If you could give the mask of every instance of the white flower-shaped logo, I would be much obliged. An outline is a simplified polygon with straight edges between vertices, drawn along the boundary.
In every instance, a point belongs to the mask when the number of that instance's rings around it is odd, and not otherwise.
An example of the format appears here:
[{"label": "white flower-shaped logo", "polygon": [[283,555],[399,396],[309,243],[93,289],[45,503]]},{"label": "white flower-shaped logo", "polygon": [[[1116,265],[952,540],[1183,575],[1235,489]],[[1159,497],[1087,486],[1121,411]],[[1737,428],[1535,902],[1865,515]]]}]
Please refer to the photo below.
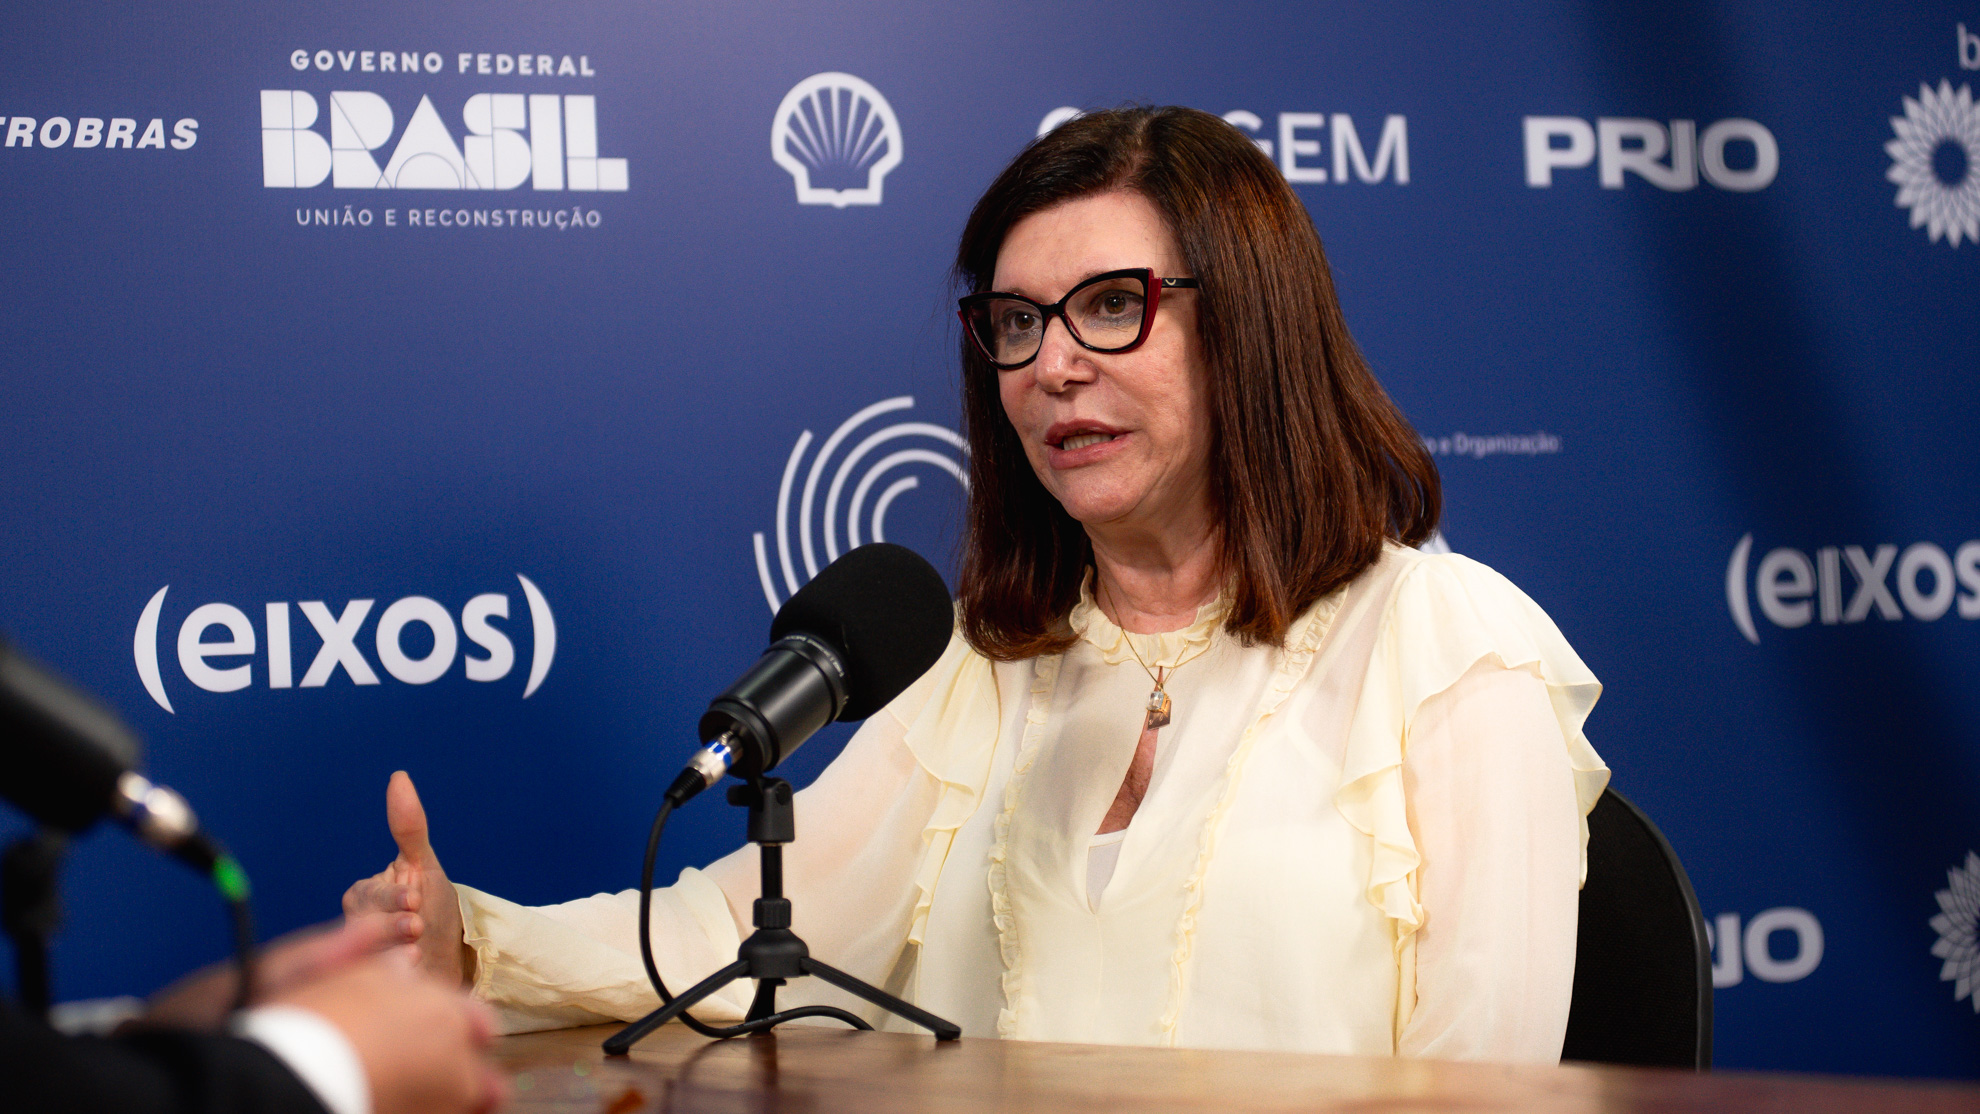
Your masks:
[{"label": "white flower-shaped logo", "polygon": [[1941,937],[1930,950],[1933,955],[1945,960],[1940,976],[1941,980],[1954,982],[1955,1001],[1970,998],[1976,1012],[1980,1014],[1980,854],[1969,851],[1963,870],[1957,866],[1948,869],[1949,887],[1934,894],[1943,912],[1931,918],[1930,925]]},{"label": "white flower-shaped logo", "polygon": [[1933,243],[1944,237],[1957,249],[1962,238],[1980,243],[1980,106],[1975,105],[1968,85],[1954,91],[1948,80],[1942,79],[1936,91],[1921,83],[1919,98],[1902,98],[1906,116],[1891,118],[1896,137],[1885,148],[1893,161],[1886,178],[1899,186],[1895,204],[1910,211],[1910,227],[1925,226]]}]

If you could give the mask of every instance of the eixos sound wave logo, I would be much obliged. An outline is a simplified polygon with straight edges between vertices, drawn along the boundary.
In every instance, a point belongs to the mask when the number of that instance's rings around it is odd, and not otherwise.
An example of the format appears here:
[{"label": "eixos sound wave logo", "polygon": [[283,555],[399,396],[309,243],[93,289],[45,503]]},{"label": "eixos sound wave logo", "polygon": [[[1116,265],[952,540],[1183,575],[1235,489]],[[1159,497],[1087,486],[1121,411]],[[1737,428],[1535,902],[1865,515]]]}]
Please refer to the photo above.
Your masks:
[{"label": "eixos sound wave logo", "polygon": [[[299,683],[295,680],[290,605],[287,601],[265,603],[260,634],[246,612],[230,603],[212,602],[195,607],[178,626],[175,652],[182,675],[200,689],[216,693],[238,692],[255,684],[257,650],[261,647],[266,688],[323,688],[341,668],[354,685],[367,686],[381,683],[358,641],[376,600],[354,598],[334,613],[323,600],[305,600],[296,605],[321,642]],[[493,683],[509,675],[518,659],[514,642],[493,620],[507,620],[511,612],[509,595],[493,592],[475,595],[461,608],[458,630],[452,613],[436,599],[414,595],[392,602],[378,617],[371,640],[380,666],[397,681],[417,685],[432,683],[448,673],[459,655],[468,680]],[[135,667],[148,694],[165,711],[175,714],[160,667],[159,628],[170,585],[151,596],[138,619],[133,644]],[[526,699],[541,686],[553,663],[557,645],[557,625],[547,600],[531,580],[518,574],[532,630],[531,664],[522,695]],[[426,626],[428,635],[415,644],[426,652],[415,658],[404,645],[407,626]],[[462,634],[486,656],[458,652]],[[206,633],[217,626],[227,633],[227,641],[206,641]],[[214,665],[209,659],[249,659],[238,664]]]},{"label": "eixos sound wave logo", "polygon": [[[847,550],[870,541],[884,541],[887,515],[897,497],[920,486],[917,475],[904,473],[880,488],[885,475],[915,465],[932,467],[953,477],[967,492],[969,479],[962,458],[967,452],[963,438],[953,430],[929,422],[905,421],[878,427],[865,435],[831,468],[834,456],[848,439],[874,418],[914,407],[912,396],[897,396],[866,406],[838,426],[812,456],[794,509],[792,499],[798,475],[815,435],[808,429],[801,432],[787,460],[779,487],[776,512],[777,565],[785,599],[839,555],[842,520]],[[774,613],[782,604],[764,532],[752,535],[756,565],[767,603]],[[882,447],[903,440],[912,447],[893,448],[867,463]],[[794,560],[791,533],[797,533],[797,553]],[[798,560],[802,562],[804,578],[798,576]]]}]

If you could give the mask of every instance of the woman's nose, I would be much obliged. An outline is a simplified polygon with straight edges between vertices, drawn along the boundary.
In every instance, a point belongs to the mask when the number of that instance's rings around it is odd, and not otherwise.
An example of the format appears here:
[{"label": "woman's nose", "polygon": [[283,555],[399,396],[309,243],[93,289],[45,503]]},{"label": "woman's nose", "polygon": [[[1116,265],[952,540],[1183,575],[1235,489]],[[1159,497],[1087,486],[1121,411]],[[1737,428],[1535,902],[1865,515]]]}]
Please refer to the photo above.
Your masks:
[{"label": "woman's nose", "polygon": [[1091,381],[1092,368],[1085,349],[1074,340],[1064,322],[1056,319],[1047,322],[1035,361],[1037,383],[1048,393],[1059,393],[1073,383]]}]

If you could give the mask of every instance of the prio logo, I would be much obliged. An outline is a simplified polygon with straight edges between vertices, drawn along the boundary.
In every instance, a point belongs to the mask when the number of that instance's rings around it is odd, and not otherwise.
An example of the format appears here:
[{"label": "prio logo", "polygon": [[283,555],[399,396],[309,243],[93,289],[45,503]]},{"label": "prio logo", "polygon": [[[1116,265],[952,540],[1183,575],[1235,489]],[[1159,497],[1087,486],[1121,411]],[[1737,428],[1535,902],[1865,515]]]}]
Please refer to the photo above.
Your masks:
[{"label": "prio logo", "polygon": [[[1701,173],[1705,181],[1722,190],[1753,193],[1773,183],[1779,168],[1779,149],[1773,134],[1759,122],[1742,118],[1721,119],[1698,131],[1696,121],[1681,119],[1664,124],[1645,118],[1599,118],[1592,124],[1583,118],[1560,116],[1529,116],[1524,118],[1525,172],[1529,188],[1551,188],[1555,169],[1580,169],[1597,162],[1601,188],[1623,190],[1626,174],[1634,174],[1665,191],[1686,191],[1697,187]],[[1732,153],[1742,152],[1742,166],[1733,166]]]},{"label": "prio logo", "polygon": [[[809,429],[801,432],[785,465],[777,497],[776,545],[785,599],[840,555],[840,505],[851,487],[843,520],[848,550],[869,541],[882,542],[887,514],[897,497],[920,486],[917,475],[901,475],[872,496],[883,475],[911,465],[931,466],[951,476],[967,491],[968,477],[960,457],[967,451],[963,438],[952,429],[926,422],[898,422],[880,427],[865,435],[834,467],[820,503],[820,488],[834,454],[863,425],[881,415],[913,408],[912,396],[900,396],[869,405],[840,424],[812,457],[794,513],[804,576],[799,579],[791,547],[792,495],[798,473],[814,437]],[[756,565],[768,605],[774,614],[781,604],[763,532],[752,534]],[[868,457],[890,442],[921,440],[920,446],[893,449],[867,464]],[[822,562],[814,538],[814,522],[822,520]]]},{"label": "prio logo", "polygon": [[329,138],[315,129],[322,111],[315,94],[297,90],[260,91],[264,186],[268,188],[312,188],[331,178],[336,189],[510,190],[529,182],[537,191],[625,191],[628,187],[627,159],[599,157],[596,96],[584,95],[479,93],[468,97],[460,112],[466,131],[464,145],[458,145],[429,97],[421,96],[382,170],[373,154],[392,140],[397,117],[385,98],[374,92],[342,91],[328,93]]},{"label": "prio logo", "polygon": [[[512,640],[491,621],[510,617],[510,598],[503,593],[485,593],[471,597],[461,609],[458,633],[453,616],[442,603],[425,596],[407,596],[386,607],[377,620],[372,641],[379,663],[396,681],[424,685],[442,677],[453,667],[462,633],[486,655],[460,654],[468,680],[493,683],[509,675],[517,658]],[[355,686],[377,685],[381,682],[358,642],[376,600],[356,598],[333,613],[324,601],[303,601],[296,605],[322,642],[298,684],[295,679],[289,603],[274,601],[263,606],[266,684],[271,689],[324,687],[340,669]],[[178,664],[185,678],[206,692],[237,692],[255,684],[253,661],[219,667],[210,660],[247,657],[257,654],[257,630],[246,612],[230,604],[215,602],[195,607],[179,625],[176,646]],[[133,646],[135,665],[145,689],[162,709],[174,713],[160,672],[158,646],[160,618],[170,585],[152,595],[138,619]],[[517,575],[529,610],[533,634],[532,661],[522,696],[526,699],[539,688],[551,667],[556,651],[556,625],[549,605],[533,581]],[[422,658],[409,656],[402,641],[406,627],[416,624],[426,626],[431,644]],[[206,633],[217,626],[227,633],[225,641],[206,641]]]},{"label": "prio logo", "polygon": [[902,136],[897,117],[884,96],[868,82],[849,73],[825,72],[803,79],[786,94],[775,112],[771,137],[772,159],[794,178],[798,203],[844,208],[850,205],[881,205],[884,178],[902,160]]},{"label": "prio logo", "polygon": [[[1963,238],[1980,244],[1980,105],[1975,104],[1969,86],[1963,85],[1956,91],[1942,78],[1936,91],[1921,83],[1919,98],[1903,97],[1904,116],[1890,118],[1895,137],[1884,146],[1892,161],[1885,177],[1898,186],[1894,205],[1909,210],[1910,228],[1926,227],[1930,243],[1944,238],[1955,249]],[[1967,41],[1961,24],[1962,63]],[[1971,41],[1980,47],[1980,36]]]},{"label": "prio logo", "polygon": [[[1955,606],[1962,619],[1980,619],[1980,539],[1962,543],[1952,556],[1933,542],[1918,542],[1900,551],[1896,545],[1821,547],[1812,556],[1789,546],[1773,549],[1761,559],[1753,579],[1753,598],[1762,616],[1778,628],[1799,628],[1816,621],[1823,625],[1862,623],[1874,612],[1882,620],[1897,621],[1908,612],[1915,620],[1936,621]],[[1749,605],[1748,570],[1753,538],[1749,532],[1737,543],[1726,568],[1725,593],[1733,622],[1748,641],[1757,645],[1760,640]],[[1853,586],[1845,604],[1843,572],[1846,566]]]},{"label": "prio logo", "polygon": [[[1274,156],[1287,182],[1299,184],[1391,181],[1398,186],[1410,183],[1407,117],[1395,114],[1384,115],[1371,157],[1351,116],[1342,113],[1282,112],[1276,116],[1276,138],[1256,138],[1252,141],[1269,157]],[[1223,113],[1223,120],[1254,135],[1266,127],[1265,119],[1250,111],[1239,109]],[[1084,114],[1080,109],[1068,106],[1053,110],[1041,120],[1036,133],[1041,137],[1057,127]],[[1331,153],[1331,164],[1308,161],[1324,159]],[[1328,132],[1329,142],[1317,137],[1322,130]]]},{"label": "prio logo", "polygon": [[1931,949],[1931,955],[1945,960],[1939,979],[1954,982],[1954,1000],[1970,999],[1976,1013],[1980,1013],[1980,854],[1969,851],[1963,869],[1957,865],[1947,870],[1948,888],[1934,893],[1942,912],[1931,918],[1930,925],[1939,937]]},{"label": "prio logo", "polygon": [[[1766,910],[1750,918],[1742,934],[1739,913],[1724,913],[1706,925],[1709,946],[1713,949],[1712,974],[1715,989],[1739,985],[1746,972],[1767,983],[1789,983],[1807,978],[1820,964],[1824,950],[1824,934],[1818,919],[1808,910],[1795,907],[1780,907]],[[1777,958],[1771,945],[1775,936],[1781,932],[1794,936],[1795,950],[1785,958]]]}]

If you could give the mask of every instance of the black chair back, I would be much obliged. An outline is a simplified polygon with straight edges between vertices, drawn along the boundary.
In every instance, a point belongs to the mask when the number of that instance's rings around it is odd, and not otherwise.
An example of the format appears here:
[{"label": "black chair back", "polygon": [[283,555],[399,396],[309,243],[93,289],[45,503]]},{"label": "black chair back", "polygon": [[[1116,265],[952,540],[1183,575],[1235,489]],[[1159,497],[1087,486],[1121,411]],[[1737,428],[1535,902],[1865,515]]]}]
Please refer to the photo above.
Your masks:
[{"label": "black chair back", "polygon": [[1711,954],[1703,914],[1685,871],[1672,847],[1649,818],[1610,786],[1590,814],[1587,879],[1580,895],[1576,965],[1563,1060],[1708,1070],[1711,1062],[1712,992]]}]

